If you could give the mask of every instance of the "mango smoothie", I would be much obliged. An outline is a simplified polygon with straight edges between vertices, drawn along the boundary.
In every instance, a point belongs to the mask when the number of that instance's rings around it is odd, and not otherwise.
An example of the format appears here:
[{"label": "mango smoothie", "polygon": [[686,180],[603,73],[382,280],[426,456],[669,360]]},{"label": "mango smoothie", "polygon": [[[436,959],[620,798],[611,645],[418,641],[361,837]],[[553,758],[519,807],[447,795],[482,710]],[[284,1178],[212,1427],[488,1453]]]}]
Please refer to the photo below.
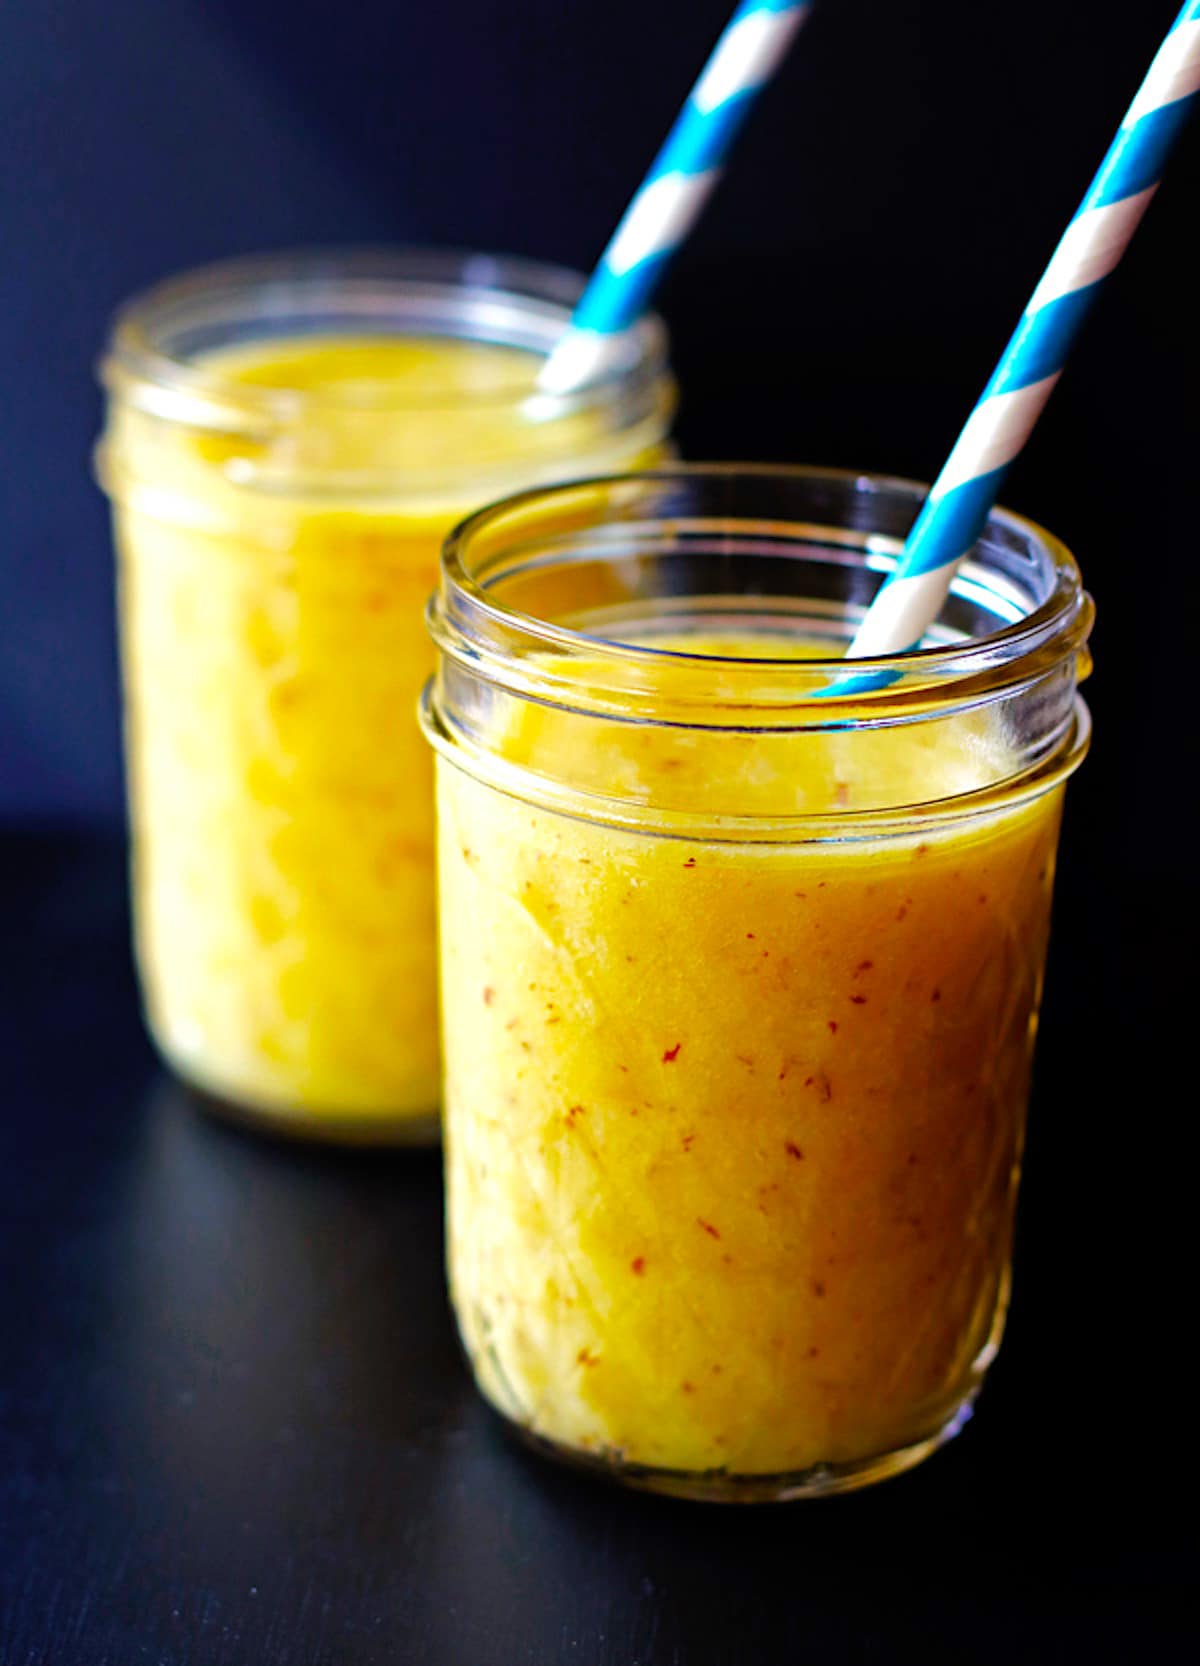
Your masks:
[{"label": "mango smoothie", "polygon": [[[908,690],[874,698],[869,723],[745,719],[755,659],[799,663],[829,648],[755,598],[762,630],[712,630],[710,606],[687,629],[681,602],[657,596],[642,610],[663,615],[652,635],[607,623],[559,659],[537,646],[494,678],[500,691],[548,679],[536,698],[504,698],[485,733],[456,718],[459,647],[441,626],[446,665],[427,702],[427,728],[437,747],[449,1270],[459,1329],[481,1392],[518,1429],[548,1449],[660,1489],[716,1498],[776,1497],[857,1485],[916,1461],[961,1424],[999,1340],[1007,1302],[1012,1230],[1065,776],[1084,744],[1073,731],[1056,763],[1006,788],[1016,769],[1008,703],[973,701],[933,722],[915,719]],[[654,646],[627,679],[619,645]],[[735,716],[705,725],[696,692]],[[722,523],[722,559],[736,561],[736,540]]]},{"label": "mango smoothie", "polygon": [[[332,298],[325,266],[299,261],[291,271],[282,318],[252,322],[283,280],[265,268],[216,270],[216,289],[235,296],[252,324],[217,329],[202,318],[149,374],[118,336],[106,370],[112,397],[99,468],[115,507],[138,960],[150,1025],[164,1055],[183,1076],[227,1104],[282,1128],[330,1137],[400,1141],[436,1137],[439,1098],[431,764],[414,716],[419,691],[433,664],[422,618],[444,532],[480,498],[578,468],[579,459],[654,456],[669,404],[661,384],[633,420],[617,422],[607,406],[538,410],[529,403],[542,356],[535,344],[440,333],[462,286],[383,267],[357,288],[344,277]],[[567,310],[559,304],[542,323],[560,329]],[[473,288],[473,307],[505,298]],[[158,313],[187,307],[168,290]]]}]

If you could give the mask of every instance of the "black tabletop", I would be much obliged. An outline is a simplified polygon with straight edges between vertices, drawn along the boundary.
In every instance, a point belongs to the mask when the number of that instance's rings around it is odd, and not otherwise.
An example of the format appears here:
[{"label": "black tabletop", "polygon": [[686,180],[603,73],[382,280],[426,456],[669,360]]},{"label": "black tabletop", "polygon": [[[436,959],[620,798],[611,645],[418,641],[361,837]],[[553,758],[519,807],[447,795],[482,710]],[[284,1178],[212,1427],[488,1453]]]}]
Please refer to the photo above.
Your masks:
[{"label": "black tabletop", "polygon": [[1171,1661],[1182,1658],[1191,1624],[1184,1575],[1191,1563],[1169,1500],[1182,1490],[1193,1421],[1180,1354],[1191,1320],[1180,1277],[1191,1185],[1177,1148],[1188,1099],[1171,1074],[1187,1051],[1181,991],[1155,961],[1177,924],[1159,873],[1111,884],[1115,842],[1095,831],[1102,800],[1084,770],[1068,823],[1021,1219],[1016,1294],[1007,1340],[970,1427],[913,1474],[850,1497],[748,1510],[638,1496],[550,1466],[513,1445],[472,1392],[443,1297],[438,1160],[433,1156],[349,1155],[263,1141],[211,1120],[157,1067],[140,1028],[126,942],[123,852],[117,840],[21,832],[0,840],[0,885],[7,935],[0,1009],[5,1104],[0,1199],[3,1374],[0,1456],[0,1658],[6,1666],[192,1666],[414,1663],[654,1666],[731,1663]]}]

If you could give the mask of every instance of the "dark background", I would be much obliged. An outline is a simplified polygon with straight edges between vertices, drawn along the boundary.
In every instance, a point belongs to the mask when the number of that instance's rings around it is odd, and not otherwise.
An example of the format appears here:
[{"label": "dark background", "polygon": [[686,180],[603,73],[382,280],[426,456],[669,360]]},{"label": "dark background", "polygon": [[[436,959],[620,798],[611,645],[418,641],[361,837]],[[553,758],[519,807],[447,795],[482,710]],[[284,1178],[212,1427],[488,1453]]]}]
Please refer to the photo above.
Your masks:
[{"label": "dark background", "polygon": [[[1196,1485],[1188,1371],[1196,1187],[1180,1145],[1194,1114],[1194,857],[1190,819],[1200,323],[1195,259],[1200,133],[1193,130],[1004,495],[1075,549],[1096,599],[1095,745],[1069,796],[1008,1336],[974,1425],[919,1473],[854,1499],[737,1517],[618,1494],[529,1463],[500,1439],[458,1365],[440,1280],[437,1164],[274,1151],[207,1121],[158,1073],[138,1024],[126,944],[116,677],[106,510],[88,472],[100,412],[91,368],[114,304],[165,273],[235,252],[326,242],[420,241],[592,263],[725,18],[726,0],[117,0],[0,4],[0,673],[0,1103],[0,1659],[4,1666],[392,1666],[751,1666],[1175,1661],[1194,1651],[1193,1562],[1178,1510]],[[1081,6],[1077,0],[824,0],[748,130],[728,178],[661,295],[685,397],[679,430],[686,454],[835,463],[932,477],[944,457],[1176,9],[1172,0]]]},{"label": "dark background", "polygon": [[[89,453],[101,416],[91,370],[112,308],[129,293],[172,271],[236,252],[322,242],[419,241],[526,254],[586,268],[592,264],[727,15],[727,0],[173,0],[42,0],[0,7],[0,587],[0,815],[116,818],[121,809],[118,718],[106,509],[90,478]],[[1077,0],[826,0],[756,113],[728,177],[662,293],[685,397],[679,432],[688,455],[822,462],[933,477],[1176,10],[1171,0],[1080,6]],[[1194,236],[1200,174],[1200,142],[1191,134],[1004,496],[1074,547],[1099,604],[1098,749],[1145,761],[1151,741],[1144,700],[1128,693],[1153,667],[1154,711],[1168,709],[1179,658],[1159,652],[1155,632],[1191,582],[1192,498],[1200,424]]]}]

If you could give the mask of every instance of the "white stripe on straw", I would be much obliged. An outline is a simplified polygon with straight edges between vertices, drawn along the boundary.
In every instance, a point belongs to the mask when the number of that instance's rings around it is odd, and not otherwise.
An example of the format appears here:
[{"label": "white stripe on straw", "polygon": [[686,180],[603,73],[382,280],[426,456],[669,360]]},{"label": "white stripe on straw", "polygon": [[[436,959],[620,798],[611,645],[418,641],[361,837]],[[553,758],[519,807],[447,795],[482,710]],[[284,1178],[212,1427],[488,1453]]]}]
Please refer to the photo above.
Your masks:
[{"label": "white stripe on straw", "polygon": [[680,244],[697,220],[707,198],[719,178],[717,169],[691,175],[675,173],[651,180],[639,191],[622,220],[604,256],[606,269],[619,278],[660,250]]},{"label": "white stripe on straw", "polygon": [[628,207],[586,287],[567,330],[543,366],[537,382],[541,393],[564,394],[585,384],[615,362],[619,335],[641,316],[668,263],[692,229],[716,183],[733,142],[757,94],[776,72],[809,8],[812,0],[742,0],[714,49],[641,186]]},{"label": "white stripe on straw", "polygon": [[1125,200],[1081,212],[1069,226],[1028,303],[1026,311],[1032,314],[1058,298],[1108,275],[1116,267],[1138,224],[1158,188],[1156,183]]},{"label": "white stripe on straw", "polygon": [[1005,466],[1016,457],[1031,432],[1061,374],[1056,372],[1036,382],[1009,393],[999,394],[976,407],[965,425],[938,478],[938,489],[943,494],[977,476]]},{"label": "white stripe on straw", "polygon": [[691,94],[692,104],[703,114],[709,114],[745,88],[767,84],[782,63],[803,15],[804,6],[789,6],[777,9],[762,7],[736,14],[720,39]]}]

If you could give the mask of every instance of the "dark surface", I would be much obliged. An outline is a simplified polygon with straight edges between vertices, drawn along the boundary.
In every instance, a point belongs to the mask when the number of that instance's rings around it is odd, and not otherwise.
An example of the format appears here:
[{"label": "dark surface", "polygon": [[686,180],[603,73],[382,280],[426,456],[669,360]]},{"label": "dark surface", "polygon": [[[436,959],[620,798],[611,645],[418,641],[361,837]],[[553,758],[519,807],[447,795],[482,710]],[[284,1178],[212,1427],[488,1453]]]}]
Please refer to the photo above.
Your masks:
[{"label": "dark surface", "polygon": [[849,1498],[744,1511],[647,1499],[551,1468],[512,1446],[475,1397],[459,1360],[442,1292],[439,1174],[435,1157],[354,1156],[266,1143],[209,1120],[155,1066],[139,1025],[126,946],[121,848],[77,836],[8,835],[0,844],[0,915],[6,926],[0,1030],[5,1086],[0,1202],[3,1388],[0,1452],[0,1659],[4,1666],[356,1666],[390,1662],[456,1666],[779,1666],[852,1663],[1172,1662],[1186,1657],[1195,1626],[1184,1580],[1195,1564],[1170,1500],[1191,1497],[1191,1408],[1176,1351],[1192,1320],[1182,1274],[1191,1248],[1192,1182],[1178,1155],[1187,994],[1162,968],[1179,921],[1165,872],[1135,887],[1120,866],[1123,830],[1100,813],[1115,784],[1095,757],[1072,788],[1022,1214],[1016,1296],[1008,1338],[973,1422],[956,1442],[911,1475]]},{"label": "dark surface", "polygon": [[[244,251],[308,244],[415,241],[506,251],[586,268],[595,261],[731,8],[731,0],[127,0],[6,0],[0,7],[0,589],[0,816],[119,816],[117,686],[106,509],[88,469],[101,412],[92,370],[110,313],[124,297],[171,272]],[[681,435],[687,455],[829,464],[934,477],[1174,14],[1179,0],[821,0],[782,72],[756,109],[726,178],[661,295],[684,392]],[[1192,241],[1200,192],[1200,133],[1186,136],[1134,246],[1109,289],[1003,499],[1051,527],[1077,552],[1124,655],[1161,630],[1161,584],[1178,597],[1194,541],[1200,347]],[[1135,708],[1140,754],[1154,744]]]}]

